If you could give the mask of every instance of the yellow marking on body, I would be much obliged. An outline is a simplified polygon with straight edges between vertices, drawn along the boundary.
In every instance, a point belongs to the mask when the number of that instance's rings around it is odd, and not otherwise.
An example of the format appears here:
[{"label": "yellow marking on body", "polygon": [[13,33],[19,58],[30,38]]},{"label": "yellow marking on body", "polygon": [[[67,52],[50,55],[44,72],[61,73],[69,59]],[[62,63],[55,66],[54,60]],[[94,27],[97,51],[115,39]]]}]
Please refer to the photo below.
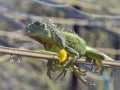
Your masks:
[{"label": "yellow marking on body", "polygon": [[61,49],[59,54],[58,57],[59,62],[64,62],[66,60],[67,56],[67,51],[63,49]]}]

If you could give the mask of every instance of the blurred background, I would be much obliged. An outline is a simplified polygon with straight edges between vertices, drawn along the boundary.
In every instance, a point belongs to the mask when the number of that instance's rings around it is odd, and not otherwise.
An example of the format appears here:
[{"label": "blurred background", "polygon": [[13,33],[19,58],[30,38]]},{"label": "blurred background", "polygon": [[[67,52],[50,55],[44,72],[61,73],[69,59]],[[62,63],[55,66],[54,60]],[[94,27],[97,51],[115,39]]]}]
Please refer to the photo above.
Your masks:
[{"label": "blurred background", "polygon": [[[25,35],[25,27],[30,23],[36,20],[51,19],[62,29],[65,31],[69,32],[73,32],[73,31],[85,40],[89,46],[93,47],[105,53],[111,57],[116,60],[120,60],[120,4],[120,0],[65,0],[0,0],[0,46],[10,47],[14,48],[23,49],[36,50],[40,49],[44,49],[42,45],[39,43],[31,39]],[[119,68],[105,68],[106,71],[104,72],[102,76],[101,76],[88,72],[87,79],[95,82],[97,86],[93,87],[89,87],[85,85],[80,81],[76,78],[76,77],[72,72],[68,72],[65,78],[61,78],[56,81],[53,81],[48,78],[46,74],[47,71],[46,62],[43,61],[39,59],[32,58],[22,57],[22,62],[19,64],[15,63],[11,63],[9,62],[10,56],[2,53],[0,53],[0,90],[119,90],[120,81],[119,76],[120,76],[120,72]]]}]

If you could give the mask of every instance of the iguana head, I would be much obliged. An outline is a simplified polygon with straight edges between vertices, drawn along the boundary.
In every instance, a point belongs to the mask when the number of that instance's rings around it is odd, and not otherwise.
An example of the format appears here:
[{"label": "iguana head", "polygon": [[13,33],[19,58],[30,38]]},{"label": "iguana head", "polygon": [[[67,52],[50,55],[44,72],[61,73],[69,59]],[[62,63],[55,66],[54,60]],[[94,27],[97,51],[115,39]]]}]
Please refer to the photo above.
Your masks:
[{"label": "iguana head", "polygon": [[49,29],[47,24],[45,23],[47,22],[45,22],[36,21],[32,23],[27,26],[27,34],[32,37],[32,36],[36,35],[37,36],[38,35],[44,37],[51,37],[51,33],[50,29]]},{"label": "iguana head", "polygon": [[57,26],[50,20],[45,20],[43,21],[39,22],[41,21],[36,21],[32,23],[27,26],[27,32],[28,36],[40,42],[40,43],[44,43],[42,42],[46,43],[47,42],[56,44],[58,47],[63,48],[65,46],[65,42],[64,37]]}]

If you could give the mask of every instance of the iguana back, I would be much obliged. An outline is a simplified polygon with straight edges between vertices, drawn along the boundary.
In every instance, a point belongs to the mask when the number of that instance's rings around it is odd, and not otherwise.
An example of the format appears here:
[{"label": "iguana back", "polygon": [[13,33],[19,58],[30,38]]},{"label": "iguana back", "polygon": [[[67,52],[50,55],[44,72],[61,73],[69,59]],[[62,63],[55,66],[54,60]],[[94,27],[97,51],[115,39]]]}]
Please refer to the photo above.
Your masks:
[{"label": "iguana back", "polygon": [[86,52],[86,44],[84,40],[77,35],[76,34],[72,34],[67,32],[63,32],[64,36],[65,34],[66,45],[70,47],[75,49],[79,54],[80,55],[84,55]]}]

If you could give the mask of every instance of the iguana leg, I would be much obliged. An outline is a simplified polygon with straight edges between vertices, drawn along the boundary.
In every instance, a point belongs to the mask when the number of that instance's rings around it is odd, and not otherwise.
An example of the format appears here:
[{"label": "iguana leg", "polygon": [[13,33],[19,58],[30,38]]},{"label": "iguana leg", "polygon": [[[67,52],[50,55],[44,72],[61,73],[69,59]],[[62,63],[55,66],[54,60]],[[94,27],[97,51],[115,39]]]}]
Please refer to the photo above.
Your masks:
[{"label": "iguana leg", "polygon": [[81,68],[78,68],[78,70],[82,76],[86,76],[86,73],[88,71]]},{"label": "iguana leg", "polygon": [[98,52],[90,50],[87,50],[85,56],[93,62],[95,67],[91,69],[96,70],[97,73],[102,74],[104,69],[103,65],[102,64],[102,60],[104,60],[104,56],[102,55]]},{"label": "iguana leg", "polygon": [[72,58],[69,60],[68,65],[72,65],[79,57],[79,53],[72,48],[67,46],[66,45],[65,49],[70,55]]},{"label": "iguana leg", "polygon": [[[64,63],[62,63],[57,60],[48,60],[47,67],[48,67],[47,74],[50,79],[54,79],[55,80],[59,78],[60,76],[64,75],[64,77],[67,71],[67,69],[65,69],[64,65],[62,64]],[[55,71],[60,71],[60,74],[56,77],[52,77],[51,73],[53,72],[57,72]]]},{"label": "iguana leg", "polygon": [[78,78],[84,83],[89,86],[95,86],[95,83],[87,81],[84,77],[85,75],[86,77],[86,70],[83,74],[83,72],[81,72],[80,68],[79,68],[74,65],[72,65],[73,71]]},{"label": "iguana leg", "polygon": [[48,77],[51,79],[53,79],[51,75],[51,71],[52,72],[56,71],[55,67],[56,63],[56,60],[48,60],[47,67],[48,67],[47,72]]},{"label": "iguana leg", "polygon": [[104,69],[103,64],[102,66],[102,61],[100,60],[93,60],[93,62],[95,66],[95,68],[92,68],[96,70],[96,72],[100,74],[101,75]]},{"label": "iguana leg", "polygon": [[67,70],[63,70],[56,78],[55,80],[57,80],[60,76],[64,75],[65,77]]},{"label": "iguana leg", "polygon": [[[65,77],[65,75],[69,67],[73,64],[76,59],[78,59],[79,55],[75,50],[70,47],[67,46],[67,48],[66,46],[63,50],[62,48],[59,54],[59,60],[58,58],[59,63],[60,63],[62,64],[60,65],[61,64],[55,65],[57,66],[55,67],[59,69],[59,65],[60,67],[61,68],[62,68],[61,72],[57,77],[56,79],[58,79],[63,73]],[[68,52],[70,54],[74,57],[68,60],[66,60],[67,54]]]},{"label": "iguana leg", "polygon": [[68,61],[67,59],[64,65],[65,67],[65,70],[69,68],[79,57],[79,53],[72,48],[68,46],[66,46],[65,49],[69,54],[72,58],[71,57]]},{"label": "iguana leg", "polygon": [[86,72],[88,71],[84,70],[81,70],[83,69],[77,68],[74,64],[74,63],[79,57],[79,53],[75,51],[75,50],[70,47],[67,46],[66,48],[65,46],[65,50],[70,54],[70,56],[74,57],[70,59],[65,61],[64,66],[63,64],[64,68],[64,69],[57,78],[59,78],[63,73],[65,75],[67,71],[67,70],[71,65],[73,70],[73,71],[78,77],[81,81],[88,85],[93,86],[94,84],[90,82],[89,82],[82,77],[86,76]]}]

